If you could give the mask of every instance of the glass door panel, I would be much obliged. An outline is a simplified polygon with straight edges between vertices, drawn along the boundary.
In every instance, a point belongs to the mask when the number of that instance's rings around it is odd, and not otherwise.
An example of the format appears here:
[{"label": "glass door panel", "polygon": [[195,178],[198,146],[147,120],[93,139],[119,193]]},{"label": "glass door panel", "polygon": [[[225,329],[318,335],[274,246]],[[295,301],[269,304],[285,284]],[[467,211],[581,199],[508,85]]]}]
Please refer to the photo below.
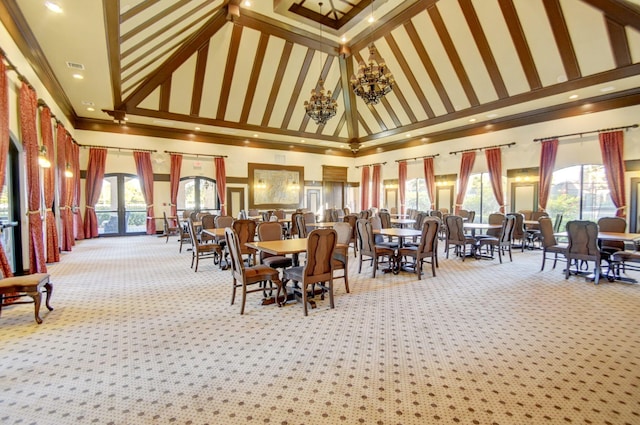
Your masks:
[{"label": "glass door panel", "polygon": [[99,200],[95,207],[98,223],[99,234],[110,235],[140,234],[146,232],[146,206],[137,176],[121,174],[105,175]]}]

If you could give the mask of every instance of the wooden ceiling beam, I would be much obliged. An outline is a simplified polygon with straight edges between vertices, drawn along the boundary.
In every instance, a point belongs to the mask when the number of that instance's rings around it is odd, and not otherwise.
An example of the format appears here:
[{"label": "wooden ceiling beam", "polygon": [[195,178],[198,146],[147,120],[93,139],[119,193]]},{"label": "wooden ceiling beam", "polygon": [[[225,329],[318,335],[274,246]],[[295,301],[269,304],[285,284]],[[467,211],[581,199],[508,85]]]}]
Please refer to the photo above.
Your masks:
[{"label": "wooden ceiling beam", "polygon": [[621,67],[629,65],[632,63],[630,49],[626,33],[625,27],[612,19],[608,17],[605,17],[607,29],[609,36],[610,43],[616,67]]},{"label": "wooden ceiling beam", "polygon": [[281,55],[279,63],[265,110],[261,124],[262,126],[267,127],[270,119],[275,101],[276,101],[283,78],[291,53],[294,44],[288,41],[285,44],[284,49]]},{"label": "wooden ceiling beam", "polygon": [[560,5],[559,0],[546,0],[543,3],[560,55],[566,75],[569,80],[574,80],[582,76],[566,22]]},{"label": "wooden ceiling beam", "polygon": [[353,91],[349,80],[353,67],[353,56],[346,57],[343,55],[339,55],[340,84],[343,89],[342,94],[346,117],[346,121],[348,138],[352,140],[359,138],[358,119],[358,113],[356,105],[356,97]]},{"label": "wooden ceiling beam", "polygon": [[265,57],[269,39],[269,34],[261,33],[251,72],[240,118],[240,123],[247,123],[256,90],[259,77]]},{"label": "wooden ceiling beam", "polygon": [[232,83],[237,59],[243,31],[243,27],[239,25],[233,25],[232,33],[228,51],[227,52],[227,59],[223,76],[221,91],[218,104],[218,108],[216,116],[219,119],[223,120],[225,117]]},{"label": "wooden ceiling beam", "polygon": [[190,111],[190,114],[196,116],[200,115],[200,110],[203,93],[203,88],[206,72],[206,67],[208,56],[209,46],[209,42],[208,42],[198,50],[196,62],[196,66],[192,91]]},{"label": "wooden ceiling beam", "polygon": [[298,105],[301,94],[301,90],[309,71],[315,53],[312,49],[308,49],[303,62],[302,66],[299,71],[297,80],[295,82],[291,97],[290,97],[288,106],[286,110],[280,128],[288,128],[291,118],[296,107],[302,107],[302,105]]},{"label": "wooden ceiling beam", "polygon": [[637,31],[640,31],[640,6],[628,2],[615,0],[582,0],[583,2],[592,6],[603,12],[606,16],[624,26],[629,26],[633,28]]}]

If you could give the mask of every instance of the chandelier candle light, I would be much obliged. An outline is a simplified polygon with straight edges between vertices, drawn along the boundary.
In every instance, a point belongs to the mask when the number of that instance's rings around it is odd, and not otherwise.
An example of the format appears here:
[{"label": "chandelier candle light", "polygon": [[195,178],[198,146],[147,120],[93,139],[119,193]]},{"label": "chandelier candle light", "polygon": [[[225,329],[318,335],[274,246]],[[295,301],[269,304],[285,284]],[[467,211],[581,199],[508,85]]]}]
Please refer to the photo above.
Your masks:
[{"label": "chandelier candle light", "polygon": [[[355,94],[363,99],[365,103],[375,105],[387,94],[392,91],[395,81],[393,75],[389,71],[384,60],[380,57],[372,39],[369,48],[369,52],[368,65],[360,61],[357,75],[352,75],[350,82],[353,90]],[[373,0],[371,4],[372,9],[371,16],[373,22]]]},{"label": "chandelier candle light", "polygon": [[[335,99],[333,99],[331,90],[325,91],[323,78],[319,77],[318,84],[319,92],[312,88],[311,97],[309,101],[305,101],[304,106],[307,114],[317,125],[324,125],[328,120],[336,115],[337,103]],[[322,25],[320,23],[320,43],[322,48]],[[320,13],[322,16],[322,2],[319,2]],[[322,60],[320,60],[320,67],[322,70]]]}]

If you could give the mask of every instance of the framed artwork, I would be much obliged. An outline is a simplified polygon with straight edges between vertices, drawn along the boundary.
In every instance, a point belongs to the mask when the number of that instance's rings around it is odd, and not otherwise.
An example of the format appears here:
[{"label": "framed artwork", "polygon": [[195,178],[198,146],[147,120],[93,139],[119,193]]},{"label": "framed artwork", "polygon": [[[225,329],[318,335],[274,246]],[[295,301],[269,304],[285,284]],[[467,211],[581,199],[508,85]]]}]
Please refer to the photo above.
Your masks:
[{"label": "framed artwork", "polygon": [[302,197],[304,186],[304,167],[290,166],[267,164],[248,163],[249,187],[249,208],[266,209],[278,208],[287,209],[292,209],[299,208],[302,203]]}]

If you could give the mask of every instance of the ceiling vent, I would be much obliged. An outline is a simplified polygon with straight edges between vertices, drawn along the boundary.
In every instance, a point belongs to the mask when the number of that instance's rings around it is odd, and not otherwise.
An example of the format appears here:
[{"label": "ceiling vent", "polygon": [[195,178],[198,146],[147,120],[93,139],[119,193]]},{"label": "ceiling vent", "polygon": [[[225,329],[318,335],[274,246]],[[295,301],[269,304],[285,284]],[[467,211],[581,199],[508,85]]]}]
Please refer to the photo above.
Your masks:
[{"label": "ceiling vent", "polygon": [[71,62],[67,61],[66,63],[69,68],[76,70],[84,70],[85,68],[83,64]]}]

